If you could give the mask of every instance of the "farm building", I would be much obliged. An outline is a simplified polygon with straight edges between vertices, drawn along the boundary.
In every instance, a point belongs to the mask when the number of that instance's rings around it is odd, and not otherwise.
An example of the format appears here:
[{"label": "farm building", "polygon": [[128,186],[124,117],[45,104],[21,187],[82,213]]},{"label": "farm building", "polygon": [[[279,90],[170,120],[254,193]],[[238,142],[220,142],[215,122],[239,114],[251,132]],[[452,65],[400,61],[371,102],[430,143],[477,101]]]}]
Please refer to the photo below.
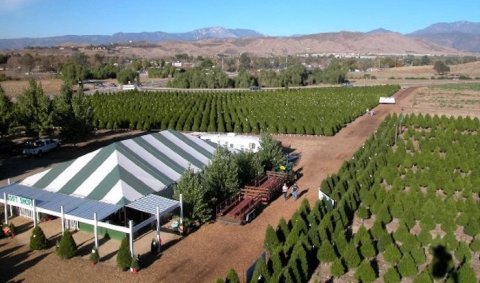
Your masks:
[{"label": "farm building", "polygon": [[260,138],[255,136],[244,135],[240,135],[233,133],[228,133],[224,134],[218,133],[214,134],[208,133],[195,133],[193,134],[203,140],[206,140],[225,147],[231,150],[245,151],[256,152],[260,149]]},{"label": "farm building", "polygon": [[[39,213],[63,218],[62,227],[91,231],[103,228],[100,233],[107,233],[114,238],[123,238],[126,233],[135,234],[143,228],[181,206],[180,202],[173,200],[173,185],[180,179],[183,172],[190,168],[197,172],[209,164],[216,148],[209,143],[191,135],[167,130],[114,143],[84,155],[74,160],[59,164],[45,171],[28,177],[21,182],[0,188],[0,202],[18,208],[18,214],[33,219],[35,226]],[[5,206],[5,215],[7,215],[7,206]]]}]

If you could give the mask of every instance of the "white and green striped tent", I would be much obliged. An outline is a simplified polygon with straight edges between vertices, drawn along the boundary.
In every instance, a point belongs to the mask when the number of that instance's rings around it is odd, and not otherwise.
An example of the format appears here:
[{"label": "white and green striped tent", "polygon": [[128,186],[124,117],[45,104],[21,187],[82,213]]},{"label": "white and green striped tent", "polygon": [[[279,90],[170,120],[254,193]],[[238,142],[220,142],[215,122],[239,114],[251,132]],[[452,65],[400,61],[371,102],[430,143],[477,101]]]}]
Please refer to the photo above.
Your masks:
[{"label": "white and green striped tent", "polygon": [[110,145],[87,154],[74,160],[62,163],[45,171],[26,178],[21,184],[54,192],[120,205],[126,205],[145,196],[154,193],[168,198],[172,197],[171,185],[180,179],[182,173],[189,168],[197,172],[203,169],[210,161],[216,149],[214,145],[191,135],[169,130],[146,135],[114,143]]}]

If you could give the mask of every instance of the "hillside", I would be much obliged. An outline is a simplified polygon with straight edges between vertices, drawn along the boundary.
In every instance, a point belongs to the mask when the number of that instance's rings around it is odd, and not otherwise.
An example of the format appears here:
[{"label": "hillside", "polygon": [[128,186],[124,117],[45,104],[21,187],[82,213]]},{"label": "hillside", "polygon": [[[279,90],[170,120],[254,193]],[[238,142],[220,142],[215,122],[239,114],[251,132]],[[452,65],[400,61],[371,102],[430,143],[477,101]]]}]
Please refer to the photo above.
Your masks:
[{"label": "hillside", "polygon": [[480,23],[460,21],[461,22],[445,23],[440,23],[434,24],[424,29],[419,30],[412,33],[409,36],[426,40],[433,42],[442,46],[453,48],[463,51],[476,52],[480,52]]},{"label": "hillside", "polygon": [[125,55],[133,55],[151,57],[169,55],[180,53],[187,53],[191,55],[207,55],[214,56],[219,54],[236,55],[246,52],[261,56],[295,54],[389,54],[456,54],[456,50],[452,48],[445,48],[419,39],[407,37],[397,33],[385,32],[387,33],[364,33],[340,32],[338,33],[327,33],[294,37],[269,37],[215,40],[204,40],[192,42],[176,41],[163,42],[156,48],[123,48],[118,51]]}]

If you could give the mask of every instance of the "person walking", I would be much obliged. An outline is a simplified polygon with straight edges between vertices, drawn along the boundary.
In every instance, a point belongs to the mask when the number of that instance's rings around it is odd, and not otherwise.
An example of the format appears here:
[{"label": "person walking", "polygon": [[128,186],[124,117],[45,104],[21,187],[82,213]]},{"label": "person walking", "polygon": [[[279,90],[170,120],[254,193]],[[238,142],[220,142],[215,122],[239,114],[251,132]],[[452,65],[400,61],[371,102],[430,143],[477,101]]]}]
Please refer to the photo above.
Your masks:
[{"label": "person walking", "polygon": [[295,201],[297,198],[298,191],[298,187],[297,183],[294,183],[293,187],[292,185],[292,197]]},{"label": "person walking", "polygon": [[287,200],[288,194],[288,187],[286,183],[285,182],[282,188],[282,192],[284,196],[284,199]]}]

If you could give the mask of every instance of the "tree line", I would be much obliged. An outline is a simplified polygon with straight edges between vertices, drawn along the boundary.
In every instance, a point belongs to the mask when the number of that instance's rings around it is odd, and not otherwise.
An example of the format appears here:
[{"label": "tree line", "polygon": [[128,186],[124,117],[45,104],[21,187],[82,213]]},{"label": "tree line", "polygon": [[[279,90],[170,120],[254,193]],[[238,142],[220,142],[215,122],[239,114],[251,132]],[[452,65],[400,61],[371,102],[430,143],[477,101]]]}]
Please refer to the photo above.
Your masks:
[{"label": "tree line", "polygon": [[52,99],[45,95],[41,86],[34,80],[30,80],[28,88],[17,98],[14,104],[0,86],[0,137],[4,137],[13,133],[16,129],[21,128],[25,131],[25,135],[31,137],[39,137],[52,134],[57,128],[59,136],[63,139],[70,141],[78,141],[93,131],[93,108],[89,100],[84,94],[81,87],[76,93],[67,81],[62,87],[60,95]]},{"label": "tree line", "polygon": [[203,92],[195,94],[184,92],[147,92],[133,91],[111,94],[96,94],[91,97],[92,105],[95,109],[94,118],[94,127],[112,129],[127,128],[148,130],[153,129],[175,129],[179,131],[258,133],[262,132],[316,135],[333,135],[345,125],[364,113],[366,108],[371,108],[378,104],[379,96],[389,96],[398,90],[398,86],[376,86],[374,87],[336,88],[326,88],[291,90],[281,90],[254,92]]}]

